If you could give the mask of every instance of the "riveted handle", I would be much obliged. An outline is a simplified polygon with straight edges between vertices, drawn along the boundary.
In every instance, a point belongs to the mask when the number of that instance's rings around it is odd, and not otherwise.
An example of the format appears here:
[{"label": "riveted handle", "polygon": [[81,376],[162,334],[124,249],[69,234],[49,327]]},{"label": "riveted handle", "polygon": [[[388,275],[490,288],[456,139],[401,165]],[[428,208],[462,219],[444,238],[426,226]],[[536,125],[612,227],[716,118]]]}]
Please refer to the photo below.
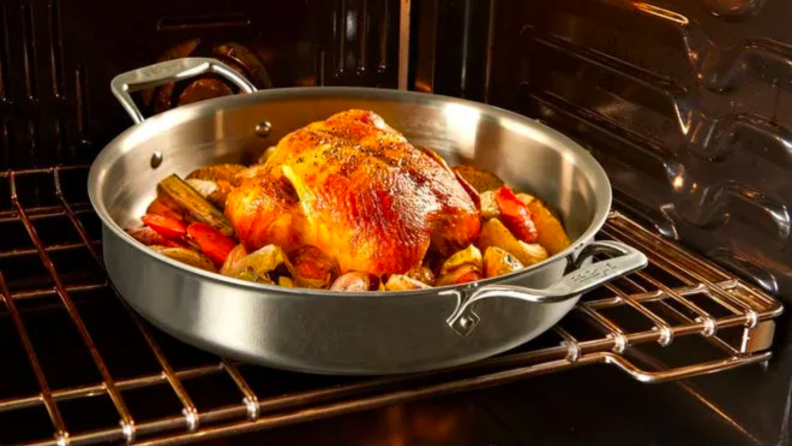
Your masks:
[{"label": "riveted handle", "polygon": [[[538,289],[509,285],[486,285],[475,290],[466,299],[462,299],[447,322],[452,328],[462,335],[468,335],[480,319],[471,309],[472,304],[485,299],[496,298],[511,298],[533,303],[553,303],[572,299],[605,283],[646,266],[648,261],[644,254],[623,243],[612,241],[594,241],[581,250],[574,263],[578,268],[562,277],[559,281],[544,289]],[[580,267],[585,261],[598,253],[608,253],[616,256]]]},{"label": "riveted handle", "polygon": [[145,118],[132,100],[130,92],[137,91],[170,83],[202,74],[208,72],[214,72],[233,83],[246,93],[252,93],[258,90],[251,82],[228,66],[218,60],[210,58],[181,58],[144,67],[118,75],[111,81],[111,89],[113,93],[136,124],[143,122]]}]

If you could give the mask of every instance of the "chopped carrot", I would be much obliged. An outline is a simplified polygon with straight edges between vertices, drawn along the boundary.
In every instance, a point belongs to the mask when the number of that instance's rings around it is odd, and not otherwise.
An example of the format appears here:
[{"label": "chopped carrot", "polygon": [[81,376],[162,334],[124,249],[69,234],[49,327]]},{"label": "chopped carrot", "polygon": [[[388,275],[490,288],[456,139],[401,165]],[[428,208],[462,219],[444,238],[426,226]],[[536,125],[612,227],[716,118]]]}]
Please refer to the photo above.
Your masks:
[{"label": "chopped carrot", "polygon": [[197,243],[204,254],[218,266],[222,266],[230,252],[237,246],[237,242],[231,238],[224,235],[219,231],[211,226],[203,223],[192,223],[187,228],[187,232],[191,239]]},{"label": "chopped carrot", "polygon": [[154,230],[163,237],[167,239],[176,241],[181,239],[187,232],[187,228],[184,223],[176,219],[155,214],[146,214],[141,218],[143,223]]},{"label": "chopped carrot", "polygon": [[520,240],[527,243],[534,243],[538,237],[538,233],[532,219],[531,214],[526,205],[519,200],[511,189],[507,186],[503,186],[495,191],[495,199],[501,214],[501,219],[505,226]]},{"label": "chopped carrot", "polygon": [[183,220],[182,215],[175,209],[171,206],[167,204],[161,199],[157,198],[151,202],[146,211],[147,214],[155,214],[160,215],[178,220]]}]

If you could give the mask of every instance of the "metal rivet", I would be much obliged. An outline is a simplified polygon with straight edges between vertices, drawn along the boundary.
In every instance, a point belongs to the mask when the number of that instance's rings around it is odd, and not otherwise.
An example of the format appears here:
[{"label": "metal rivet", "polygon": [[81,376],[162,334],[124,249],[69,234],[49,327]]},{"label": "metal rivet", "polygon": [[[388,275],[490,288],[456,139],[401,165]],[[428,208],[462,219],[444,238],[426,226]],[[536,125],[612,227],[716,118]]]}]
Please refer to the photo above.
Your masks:
[{"label": "metal rivet", "polygon": [[159,167],[162,163],[164,155],[161,151],[155,151],[152,156],[150,162],[151,168],[155,169]]},{"label": "metal rivet", "polygon": [[464,316],[459,319],[459,326],[464,329],[468,328],[471,324],[472,322],[470,318],[466,316]]},{"label": "metal rivet", "polygon": [[255,130],[256,135],[263,138],[269,136],[270,132],[271,132],[272,126],[270,122],[266,121],[262,121],[256,125]]}]

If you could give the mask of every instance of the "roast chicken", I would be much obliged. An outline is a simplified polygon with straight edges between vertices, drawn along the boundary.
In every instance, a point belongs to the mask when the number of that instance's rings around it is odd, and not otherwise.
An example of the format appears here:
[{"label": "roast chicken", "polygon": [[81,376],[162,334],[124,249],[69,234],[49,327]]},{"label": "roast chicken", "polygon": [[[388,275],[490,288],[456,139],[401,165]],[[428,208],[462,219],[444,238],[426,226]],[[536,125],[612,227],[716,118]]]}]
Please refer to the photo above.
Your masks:
[{"label": "roast chicken", "polygon": [[402,274],[420,266],[431,248],[444,257],[475,242],[481,229],[481,220],[474,189],[465,186],[439,157],[429,150],[413,147],[403,135],[388,126],[381,117],[371,111],[349,110],[334,115],[323,121],[312,123],[285,136],[278,144],[264,165],[228,194],[225,213],[241,243],[250,251],[272,244],[288,250],[307,245],[314,246],[336,260],[341,272],[358,271],[377,275]]}]

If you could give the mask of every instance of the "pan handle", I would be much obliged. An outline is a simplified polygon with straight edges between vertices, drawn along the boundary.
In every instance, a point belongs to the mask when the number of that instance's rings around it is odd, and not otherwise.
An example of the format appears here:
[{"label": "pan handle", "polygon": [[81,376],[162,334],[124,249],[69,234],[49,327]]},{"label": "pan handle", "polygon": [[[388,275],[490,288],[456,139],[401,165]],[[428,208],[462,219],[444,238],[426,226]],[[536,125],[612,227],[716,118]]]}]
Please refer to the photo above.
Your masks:
[{"label": "pan handle", "polygon": [[256,87],[248,80],[220,61],[212,58],[180,58],[148,66],[120,74],[111,81],[111,89],[113,93],[136,124],[141,123],[145,119],[133,101],[129,93],[174,82],[180,80],[192,77],[208,72],[213,72],[232,82],[247,94],[257,91]]},{"label": "pan handle", "polygon": [[[574,261],[575,270],[562,277],[559,281],[544,289],[538,289],[509,285],[486,285],[474,290],[467,299],[462,298],[454,312],[447,320],[449,326],[463,336],[469,334],[480,319],[472,310],[471,306],[478,301],[491,298],[511,298],[533,303],[555,303],[571,299],[619,277],[645,267],[648,261],[644,254],[626,244],[613,241],[594,241],[582,249]],[[615,256],[602,260],[596,261],[585,266],[580,266],[593,255],[605,253]]]}]

